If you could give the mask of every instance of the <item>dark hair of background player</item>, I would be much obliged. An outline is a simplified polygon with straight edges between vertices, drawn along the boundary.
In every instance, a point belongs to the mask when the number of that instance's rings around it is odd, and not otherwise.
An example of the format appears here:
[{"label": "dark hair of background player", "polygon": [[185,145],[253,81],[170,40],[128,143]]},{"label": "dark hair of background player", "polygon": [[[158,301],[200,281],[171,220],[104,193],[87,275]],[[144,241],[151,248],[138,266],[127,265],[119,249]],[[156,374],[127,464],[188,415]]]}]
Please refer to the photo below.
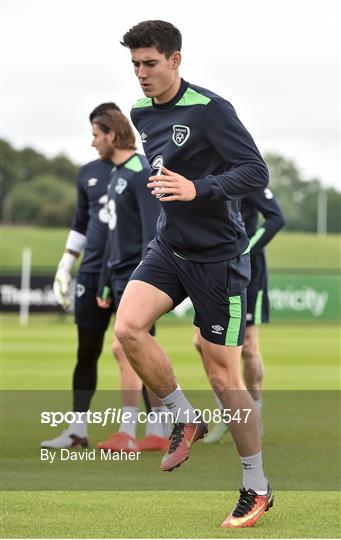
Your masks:
[{"label": "dark hair of background player", "polygon": [[120,111],[112,110],[108,110],[92,118],[92,124],[97,124],[102,131],[107,134],[111,129],[115,134],[114,146],[118,149],[127,149],[136,150],[135,137],[131,126],[128,120]]}]

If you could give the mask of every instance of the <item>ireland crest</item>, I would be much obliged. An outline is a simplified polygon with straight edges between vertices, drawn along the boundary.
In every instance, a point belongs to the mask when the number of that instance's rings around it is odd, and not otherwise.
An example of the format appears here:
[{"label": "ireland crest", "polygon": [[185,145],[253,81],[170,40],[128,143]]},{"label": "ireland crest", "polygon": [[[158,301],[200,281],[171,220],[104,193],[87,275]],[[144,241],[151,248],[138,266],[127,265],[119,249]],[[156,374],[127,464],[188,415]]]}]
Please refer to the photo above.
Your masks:
[{"label": "ireland crest", "polygon": [[188,139],[190,135],[190,129],[188,126],[180,125],[174,125],[173,128],[173,134],[172,139],[174,143],[178,146],[182,146]]}]

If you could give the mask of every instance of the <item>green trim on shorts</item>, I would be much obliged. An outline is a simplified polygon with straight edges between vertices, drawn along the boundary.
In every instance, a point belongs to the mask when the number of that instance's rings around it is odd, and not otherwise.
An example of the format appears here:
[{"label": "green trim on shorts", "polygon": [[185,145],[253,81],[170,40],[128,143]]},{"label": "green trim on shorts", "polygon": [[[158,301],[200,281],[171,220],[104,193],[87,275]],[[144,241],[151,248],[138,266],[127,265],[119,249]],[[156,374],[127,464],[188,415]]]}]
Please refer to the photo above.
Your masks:
[{"label": "green trim on shorts", "polygon": [[254,324],[259,325],[257,324],[262,324],[262,314],[263,294],[263,290],[258,290],[255,308]]},{"label": "green trim on shorts", "polygon": [[225,341],[225,345],[230,346],[238,346],[238,339],[240,331],[242,317],[241,316],[242,312],[241,307],[241,296],[232,296],[228,297],[229,303],[229,322]]}]

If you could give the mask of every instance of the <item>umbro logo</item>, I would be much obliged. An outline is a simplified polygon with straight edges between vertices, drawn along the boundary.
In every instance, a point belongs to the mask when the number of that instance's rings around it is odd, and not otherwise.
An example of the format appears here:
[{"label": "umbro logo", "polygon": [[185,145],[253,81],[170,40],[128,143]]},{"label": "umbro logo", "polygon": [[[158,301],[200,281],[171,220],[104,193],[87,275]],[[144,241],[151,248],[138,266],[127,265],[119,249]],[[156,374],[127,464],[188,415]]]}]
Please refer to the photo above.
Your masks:
[{"label": "umbro logo", "polygon": [[98,181],[98,179],[96,178],[90,178],[88,181],[88,185],[89,187],[93,187],[96,186],[96,185]]},{"label": "umbro logo", "polygon": [[212,330],[212,334],[213,333],[221,335],[223,330],[225,329],[219,325],[213,325],[211,326]]},{"label": "umbro logo", "polygon": [[147,141],[147,135],[144,131],[143,133],[142,131],[141,136],[142,143],[146,143]]}]

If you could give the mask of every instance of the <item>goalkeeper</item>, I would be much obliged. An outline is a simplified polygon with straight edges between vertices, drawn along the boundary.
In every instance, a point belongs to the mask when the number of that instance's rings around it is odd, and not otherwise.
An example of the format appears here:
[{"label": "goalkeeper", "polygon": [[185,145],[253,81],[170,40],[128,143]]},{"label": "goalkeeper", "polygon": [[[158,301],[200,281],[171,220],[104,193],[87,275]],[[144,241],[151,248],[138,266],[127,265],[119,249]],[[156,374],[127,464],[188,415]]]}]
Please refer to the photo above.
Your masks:
[{"label": "goalkeeper", "polygon": [[[108,232],[107,189],[112,168],[112,161],[97,159],[81,167],[77,180],[77,203],[73,223],[66,242],[65,251],[59,263],[54,282],[53,287],[58,303],[66,309],[70,306],[70,294],[71,272],[81,252],[84,252],[77,278],[75,298],[75,321],[77,326],[78,336],[77,361],[73,375],[73,411],[87,412],[96,387],[97,381],[97,362],[102,350],[105,333],[109,324],[112,311],[102,309],[97,305],[96,296]],[[87,423],[84,417],[84,421],[71,424],[60,436],[48,441],[42,441],[41,445],[45,447],[62,448],[80,445],[86,447],[88,443]],[[121,111],[114,103],[103,103],[94,109],[90,115],[90,122],[98,115],[110,110]]]}]

